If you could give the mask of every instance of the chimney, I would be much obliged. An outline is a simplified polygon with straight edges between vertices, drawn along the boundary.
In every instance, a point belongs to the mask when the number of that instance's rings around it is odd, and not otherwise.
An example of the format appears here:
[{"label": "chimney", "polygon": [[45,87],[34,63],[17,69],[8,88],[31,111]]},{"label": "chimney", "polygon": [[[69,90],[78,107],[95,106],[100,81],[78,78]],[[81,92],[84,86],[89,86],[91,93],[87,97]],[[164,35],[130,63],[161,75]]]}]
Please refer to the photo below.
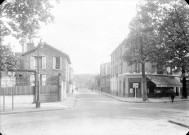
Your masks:
[{"label": "chimney", "polygon": [[22,48],[22,53],[26,52],[26,47],[25,43],[26,41],[23,37],[19,43],[21,44]]},{"label": "chimney", "polygon": [[34,47],[34,43],[27,43],[27,51],[29,51],[33,49]]}]

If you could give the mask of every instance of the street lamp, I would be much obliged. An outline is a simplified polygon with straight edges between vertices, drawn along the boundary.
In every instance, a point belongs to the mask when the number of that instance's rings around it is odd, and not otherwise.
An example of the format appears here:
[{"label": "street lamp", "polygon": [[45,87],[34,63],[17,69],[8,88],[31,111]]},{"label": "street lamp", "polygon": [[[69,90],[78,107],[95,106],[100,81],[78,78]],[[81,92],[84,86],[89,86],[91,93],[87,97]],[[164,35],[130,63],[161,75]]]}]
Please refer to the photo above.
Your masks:
[{"label": "street lamp", "polygon": [[37,95],[36,108],[40,108],[40,80],[39,67],[39,49],[43,47],[42,39],[41,39],[37,47],[37,63],[38,61],[37,66],[37,87],[38,85],[37,90]]}]

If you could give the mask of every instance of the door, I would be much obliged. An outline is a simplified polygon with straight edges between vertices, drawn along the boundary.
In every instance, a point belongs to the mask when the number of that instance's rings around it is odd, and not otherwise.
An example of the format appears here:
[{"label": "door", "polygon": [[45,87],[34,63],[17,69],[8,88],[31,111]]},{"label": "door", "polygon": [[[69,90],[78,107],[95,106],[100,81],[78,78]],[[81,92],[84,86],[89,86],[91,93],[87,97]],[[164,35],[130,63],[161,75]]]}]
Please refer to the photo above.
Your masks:
[{"label": "door", "polygon": [[139,82],[129,82],[129,97],[135,97],[135,93],[136,93],[136,97],[141,97],[141,83]]}]

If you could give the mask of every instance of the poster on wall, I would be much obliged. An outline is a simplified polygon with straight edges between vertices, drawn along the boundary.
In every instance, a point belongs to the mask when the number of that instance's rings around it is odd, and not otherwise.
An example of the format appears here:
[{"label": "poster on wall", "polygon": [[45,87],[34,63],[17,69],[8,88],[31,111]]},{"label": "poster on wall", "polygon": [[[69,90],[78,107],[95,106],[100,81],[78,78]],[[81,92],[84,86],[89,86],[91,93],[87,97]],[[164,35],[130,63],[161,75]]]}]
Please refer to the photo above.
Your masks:
[{"label": "poster on wall", "polygon": [[133,88],[130,88],[130,93],[133,93]]}]

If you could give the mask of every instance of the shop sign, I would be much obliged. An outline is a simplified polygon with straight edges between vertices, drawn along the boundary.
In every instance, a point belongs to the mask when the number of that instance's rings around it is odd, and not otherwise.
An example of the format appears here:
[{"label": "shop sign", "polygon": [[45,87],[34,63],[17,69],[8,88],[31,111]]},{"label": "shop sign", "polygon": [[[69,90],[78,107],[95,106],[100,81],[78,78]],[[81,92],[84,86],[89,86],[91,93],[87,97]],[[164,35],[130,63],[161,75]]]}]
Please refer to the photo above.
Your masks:
[{"label": "shop sign", "polygon": [[131,82],[141,82],[141,78],[129,78],[128,81]]},{"label": "shop sign", "polygon": [[139,83],[133,83],[133,88],[138,88],[139,87]]}]

